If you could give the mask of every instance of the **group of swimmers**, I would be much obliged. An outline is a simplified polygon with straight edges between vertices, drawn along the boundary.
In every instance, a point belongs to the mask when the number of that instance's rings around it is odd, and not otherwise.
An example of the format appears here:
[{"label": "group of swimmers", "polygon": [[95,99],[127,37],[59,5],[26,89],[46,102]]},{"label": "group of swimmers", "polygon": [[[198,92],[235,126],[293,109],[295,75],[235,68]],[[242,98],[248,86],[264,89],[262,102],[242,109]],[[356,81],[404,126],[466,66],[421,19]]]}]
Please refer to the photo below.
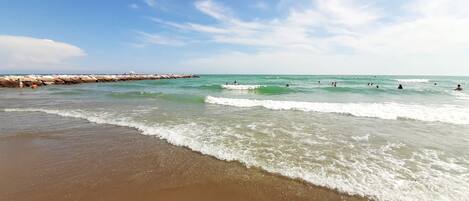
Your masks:
[{"label": "group of swimmers", "polygon": [[[459,85],[458,83],[457,88],[453,89],[457,91],[461,91],[463,90],[460,84]],[[402,84],[399,84],[397,88],[397,89],[401,90],[404,89]],[[373,83],[368,83],[368,86],[372,86],[375,84]],[[378,84],[377,86],[376,84],[376,88],[379,88]],[[437,84],[438,83],[434,83],[435,87]]]},{"label": "group of swimmers", "polygon": [[[454,90],[458,91],[462,91],[463,89],[459,83],[456,88]],[[338,82],[334,81],[332,83],[331,81],[331,86],[336,87],[337,87],[337,83]],[[397,89],[401,90],[404,89],[402,84],[399,84],[397,88]],[[238,85],[238,82],[236,80],[232,83],[235,85]],[[368,83],[368,86],[372,86],[375,85],[374,83]],[[290,87],[290,83],[289,85],[288,83],[284,86],[289,87]],[[376,88],[379,88],[379,85],[378,86],[376,83]],[[321,84],[321,81],[318,81],[318,84]],[[226,85],[228,85],[228,82],[226,82]],[[437,83],[434,83],[434,85],[437,85]]]},{"label": "group of swimmers", "polygon": [[[463,90],[460,84],[458,84],[456,88],[454,90],[458,91],[462,91]],[[399,84],[397,89],[403,89],[403,88],[402,84]],[[437,84],[438,83],[434,83],[435,87]]]},{"label": "group of swimmers", "polygon": [[[457,88],[453,89],[457,91],[461,91],[464,89],[461,86],[461,84],[459,84],[458,83]],[[379,85],[370,82],[369,84],[368,82],[368,86],[372,86],[375,85],[377,89],[378,87],[379,89]],[[338,86],[337,85],[337,83],[338,82],[335,81],[331,82],[331,85],[334,87]],[[397,89],[401,90],[404,89],[402,84],[399,84],[397,88]],[[319,84],[322,82],[318,81],[318,85]],[[438,83],[434,83],[435,87],[437,84]]]},{"label": "group of swimmers", "polygon": [[[368,86],[373,86],[375,84],[373,83],[368,83]],[[379,85],[376,85],[376,88],[379,88]]]}]

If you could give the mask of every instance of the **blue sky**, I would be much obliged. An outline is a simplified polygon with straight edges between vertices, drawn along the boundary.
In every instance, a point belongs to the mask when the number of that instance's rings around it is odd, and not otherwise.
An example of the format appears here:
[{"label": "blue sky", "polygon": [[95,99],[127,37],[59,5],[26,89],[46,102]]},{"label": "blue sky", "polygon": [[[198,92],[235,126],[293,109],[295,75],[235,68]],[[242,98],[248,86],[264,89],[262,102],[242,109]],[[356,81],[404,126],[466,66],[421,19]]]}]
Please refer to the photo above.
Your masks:
[{"label": "blue sky", "polygon": [[110,1],[79,0],[0,0],[0,73],[45,73],[49,72],[82,73],[113,73],[133,71],[140,72],[213,73],[318,74],[422,74],[469,75],[469,0],[397,0],[393,1],[377,0],[373,1],[357,0],[241,0],[233,1],[211,0],[116,0]]}]

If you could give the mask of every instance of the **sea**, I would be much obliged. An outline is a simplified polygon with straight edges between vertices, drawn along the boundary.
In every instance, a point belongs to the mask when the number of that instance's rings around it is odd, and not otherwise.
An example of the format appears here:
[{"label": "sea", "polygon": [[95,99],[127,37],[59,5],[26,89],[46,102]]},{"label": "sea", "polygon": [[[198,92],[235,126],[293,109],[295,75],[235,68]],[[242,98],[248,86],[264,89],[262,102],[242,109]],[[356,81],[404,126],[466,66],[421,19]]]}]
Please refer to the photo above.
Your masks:
[{"label": "sea", "polygon": [[[353,195],[359,195],[375,200],[429,200],[469,200],[469,77],[428,76],[312,75],[200,75],[200,78],[186,79],[151,80],[73,85],[55,85],[31,89],[0,89],[0,116],[13,117],[18,114],[42,113],[64,118],[78,118],[97,124],[109,124],[138,129],[142,135],[152,135],[176,146],[180,146],[226,161],[237,161],[248,167],[255,167],[270,172]],[[10,130],[27,123],[23,119],[21,123],[13,125],[0,122],[0,132]],[[459,83],[468,89],[461,91],[454,90]],[[401,83],[404,89],[396,89]],[[55,126],[51,123],[44,126]]]}]

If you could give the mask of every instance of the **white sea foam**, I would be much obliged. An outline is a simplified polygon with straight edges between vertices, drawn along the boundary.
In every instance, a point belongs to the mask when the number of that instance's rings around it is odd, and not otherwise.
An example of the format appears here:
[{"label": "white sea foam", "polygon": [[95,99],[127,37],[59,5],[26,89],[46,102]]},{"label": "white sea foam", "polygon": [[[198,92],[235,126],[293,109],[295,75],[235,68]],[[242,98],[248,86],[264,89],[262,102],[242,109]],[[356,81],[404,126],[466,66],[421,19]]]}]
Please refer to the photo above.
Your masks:
[{"label": "white sea foam", "polygon": [[240,99],[226,98],[208,96],[205,100],[208,103],[239,107],[262,107],[274,110],[295,110],[313,112],[334,113],[347,114],[360,117],[371,117],[383,119],[391,119],[395,120],[400,118],[405,119],[411,119],[423,121],[442,122],[456,124],[469,124],[469,108],[453,105],[423,106],[425,105],[412,105],[388,102],[390,103],[332,103],[310,102],[287,101],[267,100]]},{"label": "white sea foam", "polygon": [[254,90],[254,89],[262,87],[262,85],[234,85],[228,84],[230,85],[222,85],[222,88],[226,89],[235,90]]},{"label": "white sea foam", "polygon": [[424,83],[429,82],[429,79],[395,79],[396,81],[406,83]]},{"label": "white sea foam", "polygon": [[[268,143],[267,138],[260,141],[255,138],[256,132],[251,135],[237,132],[231,127],[219,127],[211,122],[207,124],[191,122],[177,125],[164,125],[144,123],[131,118],[125,118],[110,112],[95,112],[80,110],[60,110],[37,108],[12,108],[3,110],[7,112],[39,112],[83,119],[100,124],[110,124],[135,128],[139,130],[146,135],[155,135],[175,145],[187,147],[195,151],[229,161],[236,160],[241,162],[248,166],[255,166],[260,167],[270,172],[277,173],[293,178],[300,178],[314,184],[335,189],[352,194],[367,196],[377,200],[401,200],[405,201],[418,200],[428,201],[433,200],[467,200],[469,189],[468,168],[463,164],[468,164],[467,160],[460,158],[445,157],[443,153],[437,151],[425,149],[415,151],[411,157],[403,157],[398,155],[406,145],[399,143],[369,144],[361,145],[348,141],[339,136],[329,137],[301,132],[287,131],[288,135],[277,136],[273,141],[277,142],[281,140],[286,142],[279,145]],[[315,146],[326,145],[324,149],[311,150]],[[313,143],[301,143],[306,138]],[[266,124],[265,129],[272,127]],[[347,149],[351,145],[354,149]]]},{"label": "white sea foam", "polygon": [[352,140],[353,139],[358,142],[368,142],[369,140],[369,136],[370,136],[368,133],[367,135],[359,136],[352,136]]},{"label": "white sea foam", "polygon": [[453,93],[454,97],[455,95],[457,99],[464,100],[469,100],[469,94],[459,91],[454,91]]}]

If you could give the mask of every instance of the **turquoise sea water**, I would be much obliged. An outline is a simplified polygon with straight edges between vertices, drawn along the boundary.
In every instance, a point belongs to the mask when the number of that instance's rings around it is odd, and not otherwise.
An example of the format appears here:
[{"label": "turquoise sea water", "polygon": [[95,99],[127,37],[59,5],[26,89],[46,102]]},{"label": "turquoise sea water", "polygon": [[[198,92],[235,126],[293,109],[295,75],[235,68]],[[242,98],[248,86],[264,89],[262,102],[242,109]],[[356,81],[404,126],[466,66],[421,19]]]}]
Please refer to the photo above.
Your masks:
[{"label": "turquoise sea water", "polygon": [[[96,123],[104,123],[137,128],[145,135],[154,135],[178,146],[184,146],[198,152],[216,157],[222,160],[238,161],[246,165],[259,167],[267,171],[301,179],[316,185],[328,187],[351,194],[357,194],[380,200],[469,200],[469,77],[413,76],[308,76],[272,75],[203,75],[197,79],[157,80],[88,84],[65,86],[48,86],[36,90],[26,89],[0,89],[0,115],[9,115],[14,112],[38,112],[83,119]],[[466,91],[453,91],[457,84],[467,87]],[[399,83],[403,85],[403,90],[396,89]],[[332,86],[330,82],[337,82],[337,87]],[[3,130],[12,125],[3,125]]]}]

